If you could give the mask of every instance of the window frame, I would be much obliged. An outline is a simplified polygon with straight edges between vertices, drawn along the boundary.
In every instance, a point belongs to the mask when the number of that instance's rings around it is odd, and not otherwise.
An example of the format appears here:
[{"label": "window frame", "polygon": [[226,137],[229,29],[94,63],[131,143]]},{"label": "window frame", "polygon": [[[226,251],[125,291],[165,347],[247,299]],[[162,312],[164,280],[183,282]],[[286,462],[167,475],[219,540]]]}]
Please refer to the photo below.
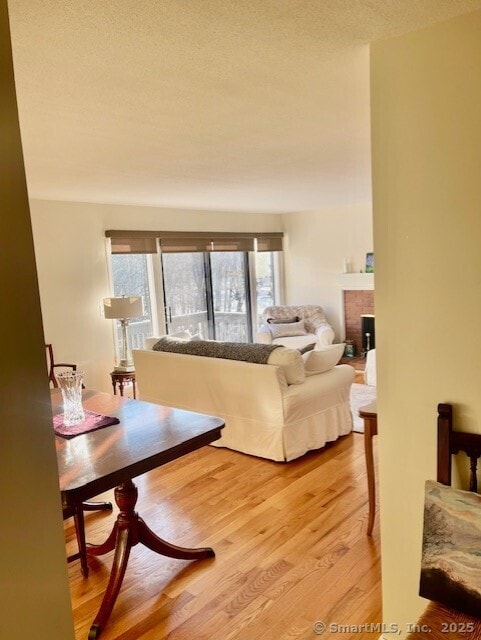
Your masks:
[{"label": "window frame", "polygon": [[[166,311],[161,241],[160,237],[156,234],[156,252],[141,252],[147,254],[147,275],[151,304],[152,335],[168,335],[167,311]],[[255,246],[253,251],[241,251],[244,255],[246,298],[246,313],[248,324],[248,334],[250,341],[254,341],[259,327],[257,292],[256,258],[257,246]],[[281,251],[275,249],[272,253],[273,267],[273,294],[274,304],[282,304],[284,297],[284,271]],[[113,255],[112,248],[111,232],[106,232],[106,245],[110,290],[114,292],[114,277],[111,256]],[[118,355],[120,346],[117,337],[118,333],[113,323],[113,336],[116,354]],[[270,236],[275,237],[275,246],[278,247],[279,238],[283,237],[282,233],[265,234],[267,241]],[[204,256],[204,261],[208,261],[208,269],[211,269],[209,251],[205,251]],[[124,237],[135,232],[114,232],[122,235],[116,237]],[[219,238],[225,239],[229,234],[218,234]],[[264,234],[244,234],[250,237],[256,237]],[[211,275],[206,285],[212,287]],[[172,237],[181,235],[172,232]],[[213,327],[213,334],[215,337],[215,327]],[[130,255],[127,251],[122,255]],[[185,234],[189,237],[195,234]],[[209,237],[213,234],[204,234]]]}]

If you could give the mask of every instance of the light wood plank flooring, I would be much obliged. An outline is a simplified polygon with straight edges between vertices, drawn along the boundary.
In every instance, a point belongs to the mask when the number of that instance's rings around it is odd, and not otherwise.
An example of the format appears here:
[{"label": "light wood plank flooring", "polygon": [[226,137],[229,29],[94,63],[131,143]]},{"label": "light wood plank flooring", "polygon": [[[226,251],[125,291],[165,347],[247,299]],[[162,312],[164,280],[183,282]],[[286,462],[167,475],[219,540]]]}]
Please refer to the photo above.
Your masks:
[{"label": "light wood plank flooring", "polygon": [[[138,478],[139,496],[138,511],[159,536],[182,546],[213,546],[217,558],[191,563],[158,556],[141,545],[134,547],[121,591],[110,620],[101,637],[105,640],[305,640],[320,637],[312,628],[316,620],[347,625],[381,622],[380,542],[377,520],[372,539],[366,536],[368,505],[362,434],[351,434],[320,451],[286,464],[272,462],[209,446]],[[112,554],[90,560],[90,577],[83,579],[77,561],[68,566],[77,640],[86,640],[89,628],[99,606],[108,577]],[[86,513],[87,539],[92,542],[102,542],[110,530],[115,515]],[[331,633],[328,629],[321,638],[372,640],[381,634],[365,632]],[[73,524],[68,520],[65,526],[68,552],[75,548]]]}]

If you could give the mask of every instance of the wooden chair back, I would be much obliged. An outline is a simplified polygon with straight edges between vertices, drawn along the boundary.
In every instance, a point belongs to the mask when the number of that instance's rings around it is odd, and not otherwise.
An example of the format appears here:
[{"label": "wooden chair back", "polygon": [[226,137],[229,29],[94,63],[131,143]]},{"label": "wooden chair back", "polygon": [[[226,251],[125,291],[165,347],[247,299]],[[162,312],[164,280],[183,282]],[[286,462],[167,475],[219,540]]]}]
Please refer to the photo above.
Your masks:
[{"label": "wooden chair back", "polygon": [[[453,407],[449,404],[438,404],[438,438],[437,461],[437,482],[451,487],[452,456],[461,451],[465,452],[470,462],[470,471],[469,490],[477,493],[477,466],[478,460],[481,456],[481,434],[467,433],[453,430]],[[481,638],[481,618],[477,615],[475,617],[461,611],[455,610],[441,603],[432,601],[428,606],[425,612],[414,626],[416,630],[407,636],[407,640],[463,640],[468,637],[473,640]]]},{"label": "wooden chair back", "polygon": [[70,369],[73,371],[77,371],[77,365],[69,363],[55,363],[54,359],[53,350],[52,344],[45,344],[47,355],[48,374],[49,382],[53,388],[58,388],[58,382],[55,375],[55,370],[60,368],[65,369]]},{"label": "wooden chair back", "polygon": [[437,458],[437,481],[448,486],[451,486],[452,462],[452,455],[458,454],[461,451],[465,452],[470,461],[470,475],[469,490],[477,492],[478,483],[477,476],[477,466],[478,460],[481,456],[481,434],[460,432],[453,430],[453,407],[449,404],[438,404],[438,435]]}]

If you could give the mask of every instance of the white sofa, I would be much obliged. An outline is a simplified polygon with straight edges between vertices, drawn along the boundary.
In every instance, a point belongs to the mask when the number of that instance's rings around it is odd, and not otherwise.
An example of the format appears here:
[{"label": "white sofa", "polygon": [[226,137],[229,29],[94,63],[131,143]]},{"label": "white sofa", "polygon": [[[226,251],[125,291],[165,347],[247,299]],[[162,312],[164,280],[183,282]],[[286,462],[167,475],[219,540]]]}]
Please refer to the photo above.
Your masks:
[{"label": "white sofa", "polygon": [[318,349],[333,343],[335,335],[334,331],[326,318],[322,307],[315,305],[304,305],[290,306],[275,306],[267,307],[263,313],[263,323],[257,334],[257,342],[267,344],[279,344],[291,348],[300,349],[314,343]]},{"label": "white sofa", "polygon": [[[147,339],[145,349],[133,351],[139,396],[142,400],[222,417],[226,423],[221,439],[211,444],[276,461],[290,461],[312,450],[318,449],[353,430],[350,406],[350,390],[354,377],[354,370],[350,365],[330,366],[322,374],[307,370],[315,360],[309,353],[302,357],[298,351],[280,347],[274,350],[276,361],[286,363],[281,365],[261,364],[234,360],[164,352],[151,350],[157,338]],[[338,348],[334,361],[338,361],[344,345],[334,345]],[[326,353],[327,360],[333,357]],[[306,361],[307,376],[303,357]]]}]

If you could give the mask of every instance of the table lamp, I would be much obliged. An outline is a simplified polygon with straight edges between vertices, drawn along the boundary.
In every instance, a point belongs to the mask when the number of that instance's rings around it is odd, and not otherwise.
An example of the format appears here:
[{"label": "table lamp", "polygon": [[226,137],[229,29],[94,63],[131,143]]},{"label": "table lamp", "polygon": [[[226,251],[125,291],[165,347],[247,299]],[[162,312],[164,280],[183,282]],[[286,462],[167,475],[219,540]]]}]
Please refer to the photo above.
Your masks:
[{"label": "table lamp", "polygon": [[120,321],[122,332],[122,338],[120,360],[119,364],[113,368],[118,372],[129,372],[134,370],[134,365],[128,341],[128,319],[143,316],[143,304],[141,296],[120,297],[104,298],[103,302],[104,308],[104,315],[106,319],[112,319]]}]

